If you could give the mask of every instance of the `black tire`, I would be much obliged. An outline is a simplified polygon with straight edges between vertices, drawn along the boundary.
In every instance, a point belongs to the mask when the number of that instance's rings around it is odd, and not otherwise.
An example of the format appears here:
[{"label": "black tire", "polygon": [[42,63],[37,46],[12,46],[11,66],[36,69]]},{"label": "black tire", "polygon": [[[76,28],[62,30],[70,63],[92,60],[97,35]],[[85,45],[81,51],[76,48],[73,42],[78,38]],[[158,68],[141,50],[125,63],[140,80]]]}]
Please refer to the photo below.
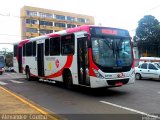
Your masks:
[{"label": "black tire", "polygon": [[67,89],[72,90],[73,88],[73,82],[71,73],[68,71],[64,73],[63,76],[64,85]]},{"label": "black tire", "polygon": [[29,81],[33,80],[32,79],[31,75],[30,77],[30,72],[29,68],[26,68],[26,79]]},{"label": "black tire", "polygon": [[137,72],[135,76],[136,80],[140,80],[142,78],[140,74],[138,73]]},{"label": "black tire", "polygon": [[4,74],[2,73],[4,72],[0,72],[0,75]]}]

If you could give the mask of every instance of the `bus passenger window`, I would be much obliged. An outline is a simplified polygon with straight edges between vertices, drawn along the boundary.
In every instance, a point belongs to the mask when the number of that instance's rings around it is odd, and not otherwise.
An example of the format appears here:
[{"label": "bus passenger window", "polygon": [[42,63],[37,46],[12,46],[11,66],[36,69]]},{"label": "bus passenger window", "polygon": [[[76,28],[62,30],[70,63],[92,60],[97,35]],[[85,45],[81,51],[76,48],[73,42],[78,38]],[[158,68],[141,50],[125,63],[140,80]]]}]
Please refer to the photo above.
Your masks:
[{"label": "bus passenger window", "polygon": [[26,56],[32,56],[32,42],[30,42],[26,44]]},{"label": "bus passenger window", "polygon": [[51,56],[54,55],[52,56],[56,55],[60,55],[60,37],[55,37],[57,38],[50,38],[50,54]]},{"label": "bus passenger window", "polygon": [[23,49],[23,56],[26,56],[26,44],[24,44]]},{"label": "bus passenger window", "polygon": [[33,56],[36,56],[36,41],[34,41],[32,46],[33,48],[32,47],[33,51]]},{"label": "bus passenger window", "polygon": [[48,56],[49,54],[49,39],[45,39],[45,56]]},{"label": "bus passenger window", "polygon": [[74,54],[74,34],[70,35],[66,35],[61,38],[61,51],[62,55]]}]

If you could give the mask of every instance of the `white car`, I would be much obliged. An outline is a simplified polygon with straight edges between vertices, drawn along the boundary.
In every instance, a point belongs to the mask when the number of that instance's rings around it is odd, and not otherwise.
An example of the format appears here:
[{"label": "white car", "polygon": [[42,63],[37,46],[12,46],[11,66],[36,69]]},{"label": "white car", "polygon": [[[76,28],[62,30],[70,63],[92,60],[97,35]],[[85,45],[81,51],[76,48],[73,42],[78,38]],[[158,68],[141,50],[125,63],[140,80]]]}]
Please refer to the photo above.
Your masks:
[{"label": "white car", "polygon": [[138,80],[143,78],[147,78],[160,79],[160,65],[157,63],[145,62],[141,64],[137,67],[135,67],[135,71],[136,79],[138,79]]}]

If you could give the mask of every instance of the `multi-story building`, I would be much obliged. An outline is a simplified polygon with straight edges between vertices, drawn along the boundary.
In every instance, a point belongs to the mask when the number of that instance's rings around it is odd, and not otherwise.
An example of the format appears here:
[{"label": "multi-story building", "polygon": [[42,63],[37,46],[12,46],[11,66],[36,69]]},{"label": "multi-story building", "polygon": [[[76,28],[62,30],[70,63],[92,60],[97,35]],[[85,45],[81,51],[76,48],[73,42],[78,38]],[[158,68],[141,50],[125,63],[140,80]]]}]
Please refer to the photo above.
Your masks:
[{"label": "multi-story building", "polygon": [[46,34],[54,32],[68,28],[76,27],[82,25],[94,25],[94,17],[92,16],[85,15],[72,13],[59,11],[40,8],[28,6],[24,6],[21,10],[21,33],[22,39],[24,39],[37,36]]}]

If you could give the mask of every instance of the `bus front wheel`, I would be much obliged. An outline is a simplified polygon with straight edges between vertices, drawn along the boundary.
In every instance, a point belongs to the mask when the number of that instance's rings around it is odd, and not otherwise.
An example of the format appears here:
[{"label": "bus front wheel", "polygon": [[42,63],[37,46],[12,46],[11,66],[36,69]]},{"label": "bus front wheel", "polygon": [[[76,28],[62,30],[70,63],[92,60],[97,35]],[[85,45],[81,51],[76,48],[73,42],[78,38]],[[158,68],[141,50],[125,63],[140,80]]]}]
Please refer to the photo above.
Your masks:
[{"label": "bus front wheel", "polygon": [[64,71],[63,78],[64,86],[68,89],[72,90],[73,88],[73,84],[71,72],[67,71],[65,73]]}]

